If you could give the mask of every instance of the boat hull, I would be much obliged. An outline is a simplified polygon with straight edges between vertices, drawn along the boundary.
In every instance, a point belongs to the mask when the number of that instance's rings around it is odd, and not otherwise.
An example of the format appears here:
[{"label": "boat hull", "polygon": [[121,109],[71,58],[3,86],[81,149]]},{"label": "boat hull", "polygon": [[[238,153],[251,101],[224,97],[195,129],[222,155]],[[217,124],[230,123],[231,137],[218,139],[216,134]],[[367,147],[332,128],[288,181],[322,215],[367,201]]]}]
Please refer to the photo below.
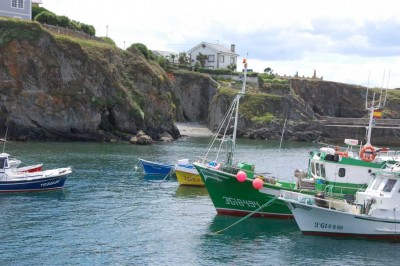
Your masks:
[{"label": "boat hull", "polygon": [[146,175],[166,175],[172,172],[173,168],[173,165],[171,165],[159,163],[148,161],[141,159],[139,159]]},{"label": "boat hull", "polygon": [[178,182],[180,185],[189,186],[204,186],[204,183],[199,174],[193,165],[181,165],[177,164],[175,167],[175,172]]},{"label": "boat hull", "polygon": [[312,206],[305,204],[299,203],[287,202],[290,208],[302,233],[306,235],[336,236],[339,237],[355,237],[377,239],[390,239],[400,241],[400,220],[374,217],[366,215],[355,214],[337,211],[312,205]]},{"label": "boat hull", "polygon": [[[274,199],[279,193],[281,187],[277,186],[264,184],[264,188],[257,190],[253,188],[252,180],[248,179],[244,182],[237,181],[236,176],[228,173],[210,168],[200,164],[194,164],[202,179],[218,214],[225,215],[240,216],[244,216],[254,212],[252,216],[256,217],[286,219],[294,219],[286,203],[278,199]],[[273,199],[271,204],[262,208],[262,206]],[[267,194],[265,189],[270,189]],[[255,211],[260,208],[261,209],[256,212]],[[287,187],[283,189],[288,189]]]},{"label": "boat hull", "polygon": [[7,181],[0,181],[0,193],[28,192],[55,190],[62,189],[64,185],[65,181],[67,177],[66,175],[62,176],[52,177],[47,178],[43,178],[31,180]]}]

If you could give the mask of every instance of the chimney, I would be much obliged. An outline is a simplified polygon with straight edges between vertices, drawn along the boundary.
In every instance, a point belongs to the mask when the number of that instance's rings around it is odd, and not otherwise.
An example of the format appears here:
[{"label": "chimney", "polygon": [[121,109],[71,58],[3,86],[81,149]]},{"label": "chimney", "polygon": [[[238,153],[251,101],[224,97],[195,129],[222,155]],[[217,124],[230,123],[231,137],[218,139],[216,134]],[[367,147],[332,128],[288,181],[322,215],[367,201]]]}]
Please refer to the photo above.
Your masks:
[{"label": "chimney", "polygon": [[235,44],[231,44],[231,52],[235,53]]}]

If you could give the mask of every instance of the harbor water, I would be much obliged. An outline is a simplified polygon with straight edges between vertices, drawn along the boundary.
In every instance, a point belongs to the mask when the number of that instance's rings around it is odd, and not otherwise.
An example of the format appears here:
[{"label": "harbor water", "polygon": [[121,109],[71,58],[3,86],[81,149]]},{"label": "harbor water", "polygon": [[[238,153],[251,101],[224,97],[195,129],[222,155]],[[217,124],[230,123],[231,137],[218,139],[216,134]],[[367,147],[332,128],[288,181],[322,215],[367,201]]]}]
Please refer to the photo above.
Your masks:
[{"label": "harbor water", "polygon": [[[241,218],[217,215],[205,188],[180,187],[175,179],[161,181],[149,180],[136,168],[139,158],[155,161],[175,163],[178,159],[187,158],[192,160],[204,154],[209,138],[187,138],[172,142],[147,146],[136,146],[125,143],[89,143],[7,142],[4,151],[28,164],[44,163],[44,169],[72,166],[74,171],[66,180],[64,190],[38,193],[0,194],[0,265],[7,265],[398,265],[397,256],[400,251],[400,244],[354,239],[333,238],[302,235],[294,221],[269,220],[260,218],[248,218],[220,234],[214,234],[236,222]],[[280,151],[278,142],[272,141],[238,140],[235,161],[255,162],[257,171],[272,173],[280,179],[291,180],[295,169],[306,169],[309,151],[317,147],[311,143],[284,142]]]}]

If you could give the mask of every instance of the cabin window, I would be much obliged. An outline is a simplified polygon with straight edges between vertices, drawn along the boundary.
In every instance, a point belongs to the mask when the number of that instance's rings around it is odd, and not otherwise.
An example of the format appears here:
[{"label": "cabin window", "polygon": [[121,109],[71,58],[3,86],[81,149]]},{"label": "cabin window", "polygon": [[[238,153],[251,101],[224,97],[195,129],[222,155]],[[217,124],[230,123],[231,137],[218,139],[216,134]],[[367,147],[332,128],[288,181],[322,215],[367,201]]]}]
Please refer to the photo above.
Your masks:
[{"label": "cabin window", "polygon": [[0,169],[4,169],[5,167],[6,162],[6,158],[0,158]]},{"label": "cabin window", "polygon": [[372,190],[377,190],[382,182],[384,180],[381,178],[377,178],[375,181],[375,183],[372,188]]},{"label": "cabin window", "polygon": [[391,192],[391,191],[393,188],[396,182],[396,180],[394,179],[388,179],[382,191],[385,192]]},{"label": "cabin window", "polygon": [[24,7],[24,0],[12,0],[11,3],[11,7],[16,8],[18,8],[23,9]]},{"label": "cabin window", "polygon": [[313,176],[315,176],[315,164],[313,161],[311,164],[311,171]]},{"label": "cabin window", "polygon": [[235,63],[235,58],[233,57],[230,58],[230,63],[233,64]]},{"label": "cabin window", "polygon": [[320,165],[318,162],[316,165],[316,174],[319,178],[320,176]]},{"label": "cabin window", "polygon": [[214,55],[208,55],[208,62],[214,62]]},{"label": "cabin window", "polygon": [[320,167],[321,177],[324,178],[326,177],[325,171],[325,167],[324,164],[320,164]]},{"label": "cabin window", "polygon": [[346,173],[346,169],[344,168],[339,168],[338,175],[340,177],[345,177]]},{"label": "cabin window", "polygon": [[224,63],[224,56],[222,54],[220,57],[220,62],[223,63]]}]

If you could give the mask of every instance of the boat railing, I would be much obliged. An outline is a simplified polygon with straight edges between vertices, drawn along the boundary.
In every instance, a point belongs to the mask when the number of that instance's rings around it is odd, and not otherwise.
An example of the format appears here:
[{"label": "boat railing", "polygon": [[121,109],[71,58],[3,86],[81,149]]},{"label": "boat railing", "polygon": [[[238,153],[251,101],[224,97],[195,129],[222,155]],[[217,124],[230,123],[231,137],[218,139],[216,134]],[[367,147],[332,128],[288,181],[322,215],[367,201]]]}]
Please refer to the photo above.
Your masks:
[{"label": "boat railing", "polygon": [[234,175],[238,173],[240,171],[242,171],[246,173],[247,178],[256,178],[256,177],[260,178],[269,183],[275,183],[277,180],[277,178],[272,176],[271,173],[267,172],[257,172],[252,169],[250,170],[242,168],[237,166],[237,164],[233,165],[225,165],[221,163],[217,163],[215,160],[211,160],[203,157],[197,157],[197,162],[198,162],[205,166],[209,168],[212,168],[216,170],[222,170],[227,173],[233,174]]},{"label": "boat railing", "polygon": [[[324,189],[323,192],[327,193],[327,194],[332,196],[335,195],[347,195],[345,194],[355,195],[356,192],[365,191],[367,187],[367,184],[364,184],[360,187],[356,187],[340,186],[329,184],[331,185],[327,185]],[[355,191],[351,193],[345,193],[345,191]]]},{"label": "boat railing", "polygon": [[351,211],[352,212],[357,213],[357,206],[348,202],[346,199],[342,199],[332,198],[327,199],[323,193],[319,193],[316,195],[310,195],[293,191],[281,190],[279,197],[280,198],[288,200],[291,202],[295,202],[307,205],[320,207],[338,211],[347,212]]}]

